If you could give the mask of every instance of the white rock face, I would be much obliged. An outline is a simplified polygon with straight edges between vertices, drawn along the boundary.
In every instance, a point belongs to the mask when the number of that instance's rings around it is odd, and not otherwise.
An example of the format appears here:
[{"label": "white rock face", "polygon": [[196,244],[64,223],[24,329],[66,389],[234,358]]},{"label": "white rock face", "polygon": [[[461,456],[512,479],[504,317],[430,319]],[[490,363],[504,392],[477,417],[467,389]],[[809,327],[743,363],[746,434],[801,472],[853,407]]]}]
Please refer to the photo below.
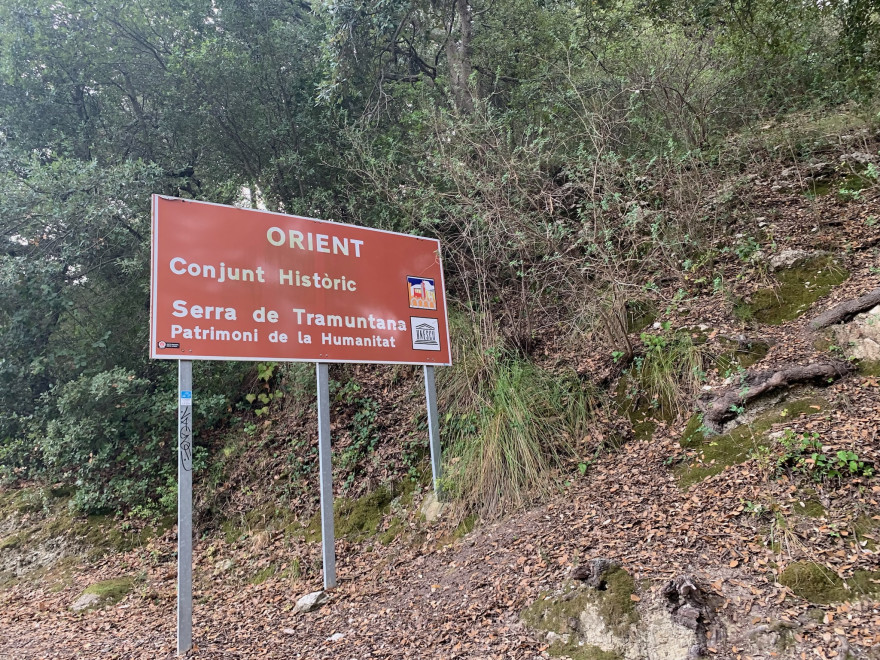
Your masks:
[{"label": "white rock face", "polygon": [[880,361],[880,304],[867,312],[857,315],[851,322],[834,327],[834,333],[838,344],[848,357],[869,361]]},{"label": "white rock face", "polygon": [[697,640],[694,632],[674,622],[665,610],[658,607],[647,609],[643,616],[644,622],[644,637],[646,657],[652,660],[684,660],[693,657],[692,649],[696,644]]},{"label": "white rock face", "polygon": [[573,634],[579,646],[595,646],[605,651],[615,653],[625,660],[692,660],[699,645],[695,632],[675,622],[658,597],[647,597],[638,605],[639,619],[624,635],[616,634],[603,618],[598,605],[588,603],[577,615],[577,633],[567,633],[560,631],[543,631],[543,636],[548,644],[560,641],[568,644]]},{"label": "white rock face", "polygon": [[311,612],[319,608],[330,600],[330,596],[324,591],[317,591],[308,594],[298,599],[293,611],[294,614]]}]

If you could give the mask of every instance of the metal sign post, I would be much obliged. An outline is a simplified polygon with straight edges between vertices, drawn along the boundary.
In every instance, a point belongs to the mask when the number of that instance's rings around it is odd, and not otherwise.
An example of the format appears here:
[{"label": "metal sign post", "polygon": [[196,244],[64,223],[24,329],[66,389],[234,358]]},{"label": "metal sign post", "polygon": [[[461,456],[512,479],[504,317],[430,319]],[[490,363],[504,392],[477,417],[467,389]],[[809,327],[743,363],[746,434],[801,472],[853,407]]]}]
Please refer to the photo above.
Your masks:
[{"label": "metal sign post", "polygon": [[332,470],[330,435],[329,371],[327,363],[316,363],[317,383],[317,402],[319,429],[319,456],[322,550],[324,581],[324,589],[336,587],[336,571],[334,515],[333,504]]},{"label": "metal sign post", "polygon": [[434,369],[432,365],[424,365],[424,374],[428,421],[430,453],[434,490],[437,500],[441,500],[441,490],[440,481],[442,477],[441,451],[436,391]]},{"label": "metal sign post", "polygon": [[187,360],[179,360],[179,373],[178,464],[178,583],[177,606],[177,647],[178,655],[184,653],[192,647],[192,484],[193,450],[192,362]]}]

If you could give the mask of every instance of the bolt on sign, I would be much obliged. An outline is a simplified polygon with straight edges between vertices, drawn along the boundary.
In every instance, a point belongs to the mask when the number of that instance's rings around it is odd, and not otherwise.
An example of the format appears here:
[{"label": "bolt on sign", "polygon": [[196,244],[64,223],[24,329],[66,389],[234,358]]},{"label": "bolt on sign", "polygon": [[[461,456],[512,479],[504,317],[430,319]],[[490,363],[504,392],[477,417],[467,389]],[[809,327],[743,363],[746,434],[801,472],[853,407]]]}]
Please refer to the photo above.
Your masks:
[{"label": "bolt on sign", "polygon": [[269,212],[157,196],[153,196],[151,317],[151,358],[189,360],[245,360],[386,363],[447,365],[451,362],[442,268],[437,240]]}]

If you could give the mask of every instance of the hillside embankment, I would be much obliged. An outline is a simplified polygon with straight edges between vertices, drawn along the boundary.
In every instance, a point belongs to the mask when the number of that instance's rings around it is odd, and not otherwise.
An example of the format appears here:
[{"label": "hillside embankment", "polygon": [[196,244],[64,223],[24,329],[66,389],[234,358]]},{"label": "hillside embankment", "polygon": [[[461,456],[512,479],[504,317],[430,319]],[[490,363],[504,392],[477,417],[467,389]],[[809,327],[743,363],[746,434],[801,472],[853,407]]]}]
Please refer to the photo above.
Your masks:
[{"label": "hillside embankment", "polygon": [[[703,263],[690,264],[627,310],[626,350],[609,352],[602,341],[574,351],[560,332],[542,337],[534,353],[546,365],[566,365],[607,398],[546,492],[525,510],[493,520],[455,505],[432,503],[427,483],[419,371],[412,369],[357,368],[333,392],[336,465],[357,462],[362,468],[337,484],[338,585],[322,608],[296,614],[297,599],[321,588],[320,527],[316,521],[315,412],[307,400],[290,407],[268,405],[209,437],[213,462],[196,481],[194,658],[565,658],[579,659],[792,658],[880,658],[880,310],[874,293],[880,285],[880,196],[878,134],[858,128],[826,136],[825,147],[797,160],[754,161],[719,183],[714,204],[734,195],[748,211],[750,223],[723,233],[728,241]],[[175,530],[172,519],[74,517],[66,504],[71,492],[44,484],[25,484],[0,491],[0,658],[170,658],[175,656]],[[645,385],[680,371],[682,363],[696,378],[692,392]]]}]

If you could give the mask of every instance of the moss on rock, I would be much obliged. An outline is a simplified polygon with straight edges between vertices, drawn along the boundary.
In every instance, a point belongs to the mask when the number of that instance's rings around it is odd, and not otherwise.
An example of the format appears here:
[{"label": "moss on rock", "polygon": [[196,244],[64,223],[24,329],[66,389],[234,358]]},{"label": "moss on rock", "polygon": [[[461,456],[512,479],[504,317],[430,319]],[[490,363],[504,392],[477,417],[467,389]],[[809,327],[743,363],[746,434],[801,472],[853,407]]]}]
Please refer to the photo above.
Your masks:
[{"label": "moss on rock", "polygon": [[557,641],[550,645],[547,650],[548,654],[552,657],[566,657],[572,660],[624,660],[621,655],[613,651],[606,651],[597,646],[593,645],[580,644],[575,638],[567,642]]},{"label": "moss on rock", "polygon": [[[579,621],[582,613],[591,610],[598,614],[605,626],[616,638],[625,639],[633,625],[639,622],[639,615],[632,597],[635,591],[635,580],[622,568],[612,565],[601,575],[598,589],[566,583],[562,594],[551,598],[546,592],[522,612],[522,619],[529,626],[535,629],[569,636],[569,642],[555,642],[560,651],[559,655],[568,655],[573,658],[612,659],[618,657],[615,653],[587,645],[581,646],[577,637],[577,626],[571,623]],[[571,650],[576,650],[582,655],[572,655]]]},{"label": "moss on rock", "polygon": [[635,583],[632,577],[623,569],[619,567],[611,567],[602,576],[605,588],[595,593],[597,601],[599,612],[607,626],[617,635],[623,636],[628,633],[632,625],[638,621],[639,617],[634,602],[631,597],[635,592]]},{"label": "moss on rock", "polygon": [[96,609],[114,605],[120,601],[133,590],[135,580],[131,577],[122,577],[99,582],[85,588],[77,602],[83,603],[82,607],[73,607],[78,610]]},{"label": "moss on rock", "polygon": [[692,416],[680,440],[681,447],[688,449],[696,449],[698,453],[692,460],[677,467],[675,471],[680,487],[686,488],[708,477],[722,472],[726,467],[745,462],[756,448],[770,446],[766,435],[773,425],[796,418],[803,414],[816,414],[825,411],[831,407],[831,402],[821,397],[808,397],[780,404],[758,415],[751,423],[740,425],[723,435],[707,436],[698,415]]},{"label": "moss on rock", "polygon": [[779,583],[790,588],[798,596],[814,604],[827,604],[857,599],[862,597],[880,594],[880,571],[855,571],[852,577],[845,581],[828,568],[819,563],[802,561],[790,564],[779,576]]},{"label": "moss on rock", "polygon": [[864,548],[872,552],[877,550],[876,534],[880,529],[880,516],[864,515],[857,518],[852,527],[856,542],[864,543]]},{"label": "moss on rock", "polygon": [[790,268],[779,271],[776,275],[778,286],[759,290],[752,294],[751,301],[747,303],[741,302],[747,309],[742,311],[742,315],[753,318],[760,323],[778,325],[797,318],[806,312],[811,305],[849,277],[849,272],[841,266],[831,257],[824,256],[799,260]]},{"label": "moss on rock", "polygon": [[[374,536],[379,532],[386,517],[391,513],[392,505],[396,498],[402,505],[411,501],[414,483],[408,480],[398,485],[383,486],[357,499],[337,499],[334,506],[334,527],[337,537],[343,537],[350,541],[357,542]],[[321,541],[321,524],[320,511],[311,518],[304,532],[305,539],[310,542]],[[404,529],[402,522],[392,521],[379,540],[386,545],[396,538],[397,533]]]},{"label": "moss on rock", "polygon": [[822,518],[827,512],[821,502],[814,498],[809,498],[793,507],[795,512],[810,518]]}]

